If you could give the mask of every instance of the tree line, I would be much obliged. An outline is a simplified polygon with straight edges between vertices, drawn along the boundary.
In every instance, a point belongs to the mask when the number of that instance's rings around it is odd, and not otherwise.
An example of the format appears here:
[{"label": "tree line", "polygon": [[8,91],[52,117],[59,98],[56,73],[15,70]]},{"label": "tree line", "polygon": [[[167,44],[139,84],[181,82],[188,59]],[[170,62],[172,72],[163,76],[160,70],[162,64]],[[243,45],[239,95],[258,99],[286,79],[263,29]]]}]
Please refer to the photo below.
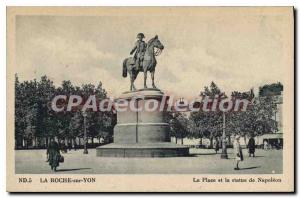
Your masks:
[{"label": "tree line", "polygon": [[[46,76],[42,76],[40,80],[32,79],[34,80],[20,82],[17,75],[15,77],[15,147],[28,147],[28,145],[36,147],[46,147],[51,139],[55,138],[59,140],[63,140],[66,144],[79,144],[78,147],[84,143],[80,141],[82,139],[84,130],[83,125],[83,116],[81,111],[64,111],[59,113],[51,111],[49,103],[55,95],[64,95],[68,96],[73,95],[79,95],[87,98],[91,94],[96,95],[97,98],[104,99],[108,97],[106,90],[102,87],[102,83],[100,81],[98,85],[88,84],[84,84],[80,86],[75,86],[69,81],[63,81],[60,87],[55,87],[52,81]],[[103,112],[99,111],[95,112],[91,111],[87,111],[86,122],[87,137],[93,142],[95,138],[102,138],[106,142],[112,142],[113,128],[116,123],[116,115],[111,111],[107,111]],[[76,137],[80,142],[76,142]]]},{"label": "tree line", "polygon": [[[251,102],[246,111],[230,111],[225,113],[225,133],[229,143],[231,136],[238,134],[242,136],[246,143],[246,137],[254,136],[260,136],[267,133],[272,133],[278,131],[278,124],[274,118],[274,113],[277,109],[277,105],[274,101],[273,96],[279,93],[283,90],[283,86],[279,83],[275,83],[270,85],[266,85],[260,88],[260,93],[264,93],[266,92],[270,93],[274,90],[276,90],[276,94],[261,95],[255,96],[252,89],[248,92],[241,92],[235,91],[231,93],[231,97],[237,99],[245,99],[253,101]],[[207,112],[203,111],[198,111],[196,112],[191,112],[189,116],[177,112],[172,115],[167,116],[171,127],[171,134],[175,137],[177,143],[177,138],[181,139],[181,144],[183,144],[183,138],[187,137],[200,139],[199,145],[202,146],[202,142],[203,138],[208,139],[210,143],[209,147],[212,148],[214,139],[222,137],[223,127],[223,112],[219,111],[211,111]],[[221,91],[217,85],[213,82],[211,82],[210,86],[206,86],[203,91],[200,92],[200,95],[212,99],[217,95],[218,95],[224,98],[228,97],[225,93]],[[267,87],[271,87],[272,90],[266,91]]]},{"label": "tree line", "polygon": [[[101,99],[108,98],[107,92],[102,86],[101,81],[97,85],[89,84],[83,84],[80,86],[75,86],[69,81],[62,81],[61,86],[55,86],[51,80],[46,76],[42,76],[39,80],[35,79],[27,81],[20,82],[17,75],[15,77],[15,148],[27,148],[29,145],[33,147],[42,148],[47,146],[51,139],[55,138],[59,141],[63,140],[66,144],[68,143],[80,146],[83,144],[82,140],[84,129],[82,111],[65,111],[58,113],[52,111],[49,107],[49,103],[55,95],[79,95],[87,98],[92,94]],[[267,133],[273,132],[277,130],[277,124],[273,117],[276,106],[272,101],[272,96],[260,97],[255,97],[252,91],[243,93],[236,91],[231,93],[231,97],[243,99],[255,98],[254,102],[248,108],[246,112],[240,111],[236,112],[232,111],[226,113],[226,134],[229,139],[232,134],[240,134],[244,137],[253,135],[258,136]],[[170,124],[171,136],[176,137],[176,143],[178,138],[182,141],[184,137],[193,138],[199,138],[201,146],[203,137],[209,139],[212,148],[213,139],[221,137],[223,122],[222,118],[223,112],[200,112],[191,112],[190,115],[180,112],[165,112],[165,120]],[[86,126],[87,136],[90,140],[92,145],[94,145],[94,139],[102,139],[105,143],[109,143],[113,141],[113,129],[116,123],[116,114],[111,111],[96,111],[98,112],[88,111],[86,118]],[[216,95],[227,97],[218,87],[213,81],[209,86],[205,87],[200,93],[201,96],[208,96],[212,98]],[[266,92],[266,86],[264,86],[264,92]],[[274,90],[276,85],[272,86]]]}]

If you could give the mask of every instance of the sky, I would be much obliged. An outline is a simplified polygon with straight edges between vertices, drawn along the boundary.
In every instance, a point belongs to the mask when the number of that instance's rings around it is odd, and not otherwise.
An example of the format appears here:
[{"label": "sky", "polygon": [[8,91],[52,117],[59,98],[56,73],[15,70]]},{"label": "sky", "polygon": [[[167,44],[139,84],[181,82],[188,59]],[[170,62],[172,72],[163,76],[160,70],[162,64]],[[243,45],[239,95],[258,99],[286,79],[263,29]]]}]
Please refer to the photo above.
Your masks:
[{"label": "sky", "polygon": [[[104,15],[100,12],[82,16],[74,11],[74,15],[17,15],[16,20],[16,72],[21,80],[28,80],[46,75],[57,85],[61,84],[62,80],[71,80],[73,84],[78,85],[89,83],[97,84],[100,80],[110,96],[116,97],[125,91],[129,91],[129,78],[122,78],[122,62],[129,54],[135,43],[137,33],[144,32],[146,42],[156,35],[165,47],[161,55],[157,57],[157,63],[155,77],[157,87],[166,93],[181,97],[192,97],[198,95],[212,80],[227,94],[233,91],[249,91],[252,87],[257,91],[258,87],[268,83],[285,82],[286,68],[290,66],[290,55],[292,26],[290,25],[291,15],[284,11],[261,9],[247,9],[243,8],[231,9],[222,8],[208,9],[163,9],[156,11],[136,8],[138,12],[124,12],[120,9],[118,13],[107,11]],[[140,73],[136,82],[136,88],[142,88],[143,74]],[[148,88],[152,84],[148,77]]]}]

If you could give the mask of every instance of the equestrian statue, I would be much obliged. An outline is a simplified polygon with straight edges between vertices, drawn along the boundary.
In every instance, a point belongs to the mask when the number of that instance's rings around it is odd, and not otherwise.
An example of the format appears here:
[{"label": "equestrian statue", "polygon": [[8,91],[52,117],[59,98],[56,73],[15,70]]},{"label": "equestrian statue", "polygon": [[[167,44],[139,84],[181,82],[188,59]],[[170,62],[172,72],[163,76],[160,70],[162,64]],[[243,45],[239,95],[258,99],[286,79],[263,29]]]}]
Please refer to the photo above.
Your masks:
[{"label": "equestrian statue", "polygon": [[154,81],[154,77],[155,69],[157,62],[155,56],[159,56],[164,48],[164,47],[159,40],[157,35],[153,38],[149,40],[147,44],[146,44],[144,40],[143,40],[145,37],[143,33],[139,33],[137,36],[137,40],[134,47],[130,52],[131,56],[135,51],[135,53],[133,57],[126,58],[123,62],[123,77],[126,78],[128,73],[130,77],[130,91],[135,91],[136,89],[134,83],[135,79],[136,79],[139,72],[144,72],[144,87],[146,90],[147,86],[146,82],[147,80],[147,74],[148,70],[151,73],[152,85],[153,88],[156,88]]}]

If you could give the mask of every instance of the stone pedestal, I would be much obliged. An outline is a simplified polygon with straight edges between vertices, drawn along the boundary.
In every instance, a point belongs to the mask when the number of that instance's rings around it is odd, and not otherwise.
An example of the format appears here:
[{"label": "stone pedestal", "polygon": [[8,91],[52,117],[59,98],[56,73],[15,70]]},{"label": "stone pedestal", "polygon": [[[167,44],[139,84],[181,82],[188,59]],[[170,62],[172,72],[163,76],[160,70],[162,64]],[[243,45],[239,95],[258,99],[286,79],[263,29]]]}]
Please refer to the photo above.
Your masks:
[{"label": "stone pedestal", "polygon": [[163,116],[164,112],[163,104],[166,104],[163,92],[157,89],[142,89],[137,91],[124,93],[120,96],[119,100],[121,104],[126,100],[129,104],[128,106],[121,111],[117,111],[117,124],[114,129],[114,143],[98,147],[97,150],[97,156],[110,157],[164,157],[185,156],[189,154],[189,149],[185,146],[175,144],[170,142],[170,128],[168,123],[164,122]]}]

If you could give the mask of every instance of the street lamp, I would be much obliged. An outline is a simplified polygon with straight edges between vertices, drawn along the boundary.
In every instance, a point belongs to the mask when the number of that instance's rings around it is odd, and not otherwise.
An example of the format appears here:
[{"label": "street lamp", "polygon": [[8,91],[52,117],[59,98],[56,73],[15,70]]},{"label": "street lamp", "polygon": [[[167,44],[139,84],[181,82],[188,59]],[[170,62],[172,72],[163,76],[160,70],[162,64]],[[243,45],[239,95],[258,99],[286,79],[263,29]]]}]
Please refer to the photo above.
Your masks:
[{"label": "street lamp", "polygon": [[87,138],[86,123],[86,119],[87,115],[86,111],[83,111],[82,113],[84,120],[84,150],[83,154],[88,154],[87,145]]},{"label": "street lamp", "polygon": [[222,129],[223,127],[222,136],[222,150],[221,159],[228,159],[227,149],[226,142],[226,129],[225,120],[226,122],[225,118],[226,120],[225,116],[225,112],[223,112],[223,125]]}]

